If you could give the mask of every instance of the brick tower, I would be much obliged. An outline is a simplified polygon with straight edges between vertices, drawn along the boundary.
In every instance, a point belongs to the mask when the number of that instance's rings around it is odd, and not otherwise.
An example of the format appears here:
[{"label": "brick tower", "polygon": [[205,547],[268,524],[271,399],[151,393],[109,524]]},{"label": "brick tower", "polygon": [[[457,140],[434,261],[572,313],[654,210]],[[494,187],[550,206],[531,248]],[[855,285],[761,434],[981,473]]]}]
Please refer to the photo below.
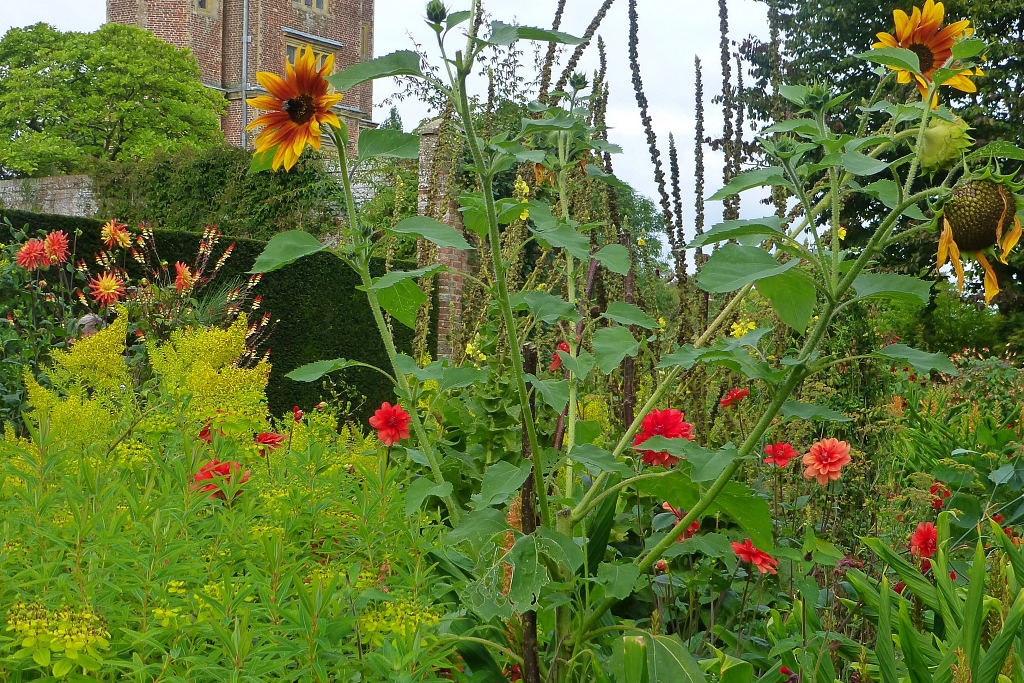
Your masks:
[{"label": "brick tower", "polygon": [[[137,26],[178,47],[190,48],[198,60],[204,84],[223,93],[229,104],[220,124],[229,144],[252,148],[253,131],[243,137],[243,118],[249,122],[260,113],[243,105],[243,98],[264,94],[255,77],[257,70],[283,74],[285,59],[292,60],[300,46],[311,45],[319,60],[333,52],[336,71],[372,57],[374,0],[107,0],[107,21]],[[372,83],[365,83],[350,90],[334,110],[348,124],[351,139],[355,140],[360,129],[371,125]],[[247,26],[248,41],[242,40]],[[247,79],[242,78],[244,62]]]}]

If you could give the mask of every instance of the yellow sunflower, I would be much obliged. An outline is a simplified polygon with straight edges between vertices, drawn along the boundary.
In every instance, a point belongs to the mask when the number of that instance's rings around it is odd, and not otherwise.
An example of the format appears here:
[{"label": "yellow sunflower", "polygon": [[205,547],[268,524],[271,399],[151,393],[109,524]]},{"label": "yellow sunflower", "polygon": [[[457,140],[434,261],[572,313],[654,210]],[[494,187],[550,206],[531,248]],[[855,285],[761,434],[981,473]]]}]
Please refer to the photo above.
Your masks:
[{"label": "yellow sunflower", "polygon": [[[873,44],[874,48],[892,47],[908,49],[918,55],[921,76],[906,70],[889,66],[898,72],[898,83],[908,83],[914,79],[922,97],[926,96],[931,75],[951,57],[954,42],[973,33],[969,20],[957,21],[943,28],[944,10],[943,2],[926,1],[922,9],[914,6],[911,16],[899,9],[893,10],[896,36],[883,32],[876,34],[879,42]],[[969,77],[983,75],[982,70],[969,68],[961,71],[943,84],[965,92],[974,92],[978,89]]]},{"label": "yellow sunflower", "polygon": [[318,71],[313,50],[305,45],[296,58],[294,67],[286,61],[286,78],[267,72],[257,72],[257,80],[268,92],[270,96],[261,96],[246,100],[249,105],[268,112],[259,116],[247,126],[247,130],[260,126],[264,127],[255,140],[258,155],[277,146],[271,166],[276,170],[283,164],[287,171],[293,167],[307,144],[320,149],[321,124],[326,123],[339,128],[339,120],[329,109],[344,97],[340,94],[327,94],[329,85],[325,77],[333,70],[334,55],[327,56],[322,67]]},{"label": "yellow sunflower", "polygon": [[951,261],[957,276],[958,289],[962,291],[965,276],[960,256],[961,251],[971,253],[985,272],[984,284],[986,304],[990,302],[999,291],[997,276],[982,250],[995,246],[999,247],[999,259],[1004,265],[1010,252],[1022,237],[1022,226],[1016,214],[1016,199],[1013,193],[1014,186],[1005,178],[988,177],[987,173],[982,178],[973,178],[957,187],[944,207],[941,215],[943,226],[938,245],[937,267],[941,268],[947,261]]}]

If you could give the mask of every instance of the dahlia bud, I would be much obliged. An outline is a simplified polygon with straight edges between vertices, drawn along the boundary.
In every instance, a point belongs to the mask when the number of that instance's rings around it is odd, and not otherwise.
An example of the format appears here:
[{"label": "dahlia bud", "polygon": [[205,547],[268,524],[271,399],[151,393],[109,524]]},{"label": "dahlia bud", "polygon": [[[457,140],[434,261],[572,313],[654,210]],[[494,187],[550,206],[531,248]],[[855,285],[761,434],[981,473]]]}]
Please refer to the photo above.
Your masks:
[{"label": "dahlia bud", "polygon": [[659,572],[663,573],[667,572],[668,568],[668,564],[666,560],[660,558],[655,565],[655,569]]},{"label": "dahlia bud", "polygon": [[445,20],[447,16],[448,10],[440,0],[430,0],[426,7],[426,14],[428,22],[435,24],[439,24]]},{"label": "dahlia bud", "polygon": [[949,168],[961,160],[965,150],[971,147],[974,141],[968,134],[970,127],[960,117],[954,117],[954,121],[950,122],[936,118],[932,120],[924,134],[921,147],[918,154],[922,170],[932,173]]}]

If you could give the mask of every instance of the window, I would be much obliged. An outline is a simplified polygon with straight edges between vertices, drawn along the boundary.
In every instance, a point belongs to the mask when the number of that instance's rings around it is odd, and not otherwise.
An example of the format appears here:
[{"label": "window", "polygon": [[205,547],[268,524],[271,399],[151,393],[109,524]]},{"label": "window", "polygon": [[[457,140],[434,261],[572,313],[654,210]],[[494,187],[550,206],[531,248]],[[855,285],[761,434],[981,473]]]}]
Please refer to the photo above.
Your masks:
[{"label": "window", "polygon": [[291,0],[297,6],[302,6],[322,12],[325,11],[328,0]]},{"label": "window", "polygon": [[207,0],[197,0],[196,4],[198,9],[203,10],[207,9]]},{"label": "window", "polygon": [[[296,43],[287,42],[286,47],[287,60],[290,64],[294,65],[297,57],[303,46]],[[318,69],[322,68],[327,57],[333,53],[322,51],[310,46],[313,51],[313,54],[316,61],[316,65]]]}]

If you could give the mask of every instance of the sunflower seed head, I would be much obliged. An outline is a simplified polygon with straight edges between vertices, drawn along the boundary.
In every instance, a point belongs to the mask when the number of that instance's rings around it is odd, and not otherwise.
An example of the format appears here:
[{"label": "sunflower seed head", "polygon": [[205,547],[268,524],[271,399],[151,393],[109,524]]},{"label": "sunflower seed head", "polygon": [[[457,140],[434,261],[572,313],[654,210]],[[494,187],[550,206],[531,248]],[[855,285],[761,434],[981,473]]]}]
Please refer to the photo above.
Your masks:
[{"label": "sunflower seed head", "polygon": [[1008,214],[1012,216],[1012,202],[1007,212],[1006,195],[1010,192],[992,179],[970,180],[955,189],[949,201],[944,208],[944,215],[952,231],[954,240],[962,253],[978,251],[996,244],[1000,223]]}]

